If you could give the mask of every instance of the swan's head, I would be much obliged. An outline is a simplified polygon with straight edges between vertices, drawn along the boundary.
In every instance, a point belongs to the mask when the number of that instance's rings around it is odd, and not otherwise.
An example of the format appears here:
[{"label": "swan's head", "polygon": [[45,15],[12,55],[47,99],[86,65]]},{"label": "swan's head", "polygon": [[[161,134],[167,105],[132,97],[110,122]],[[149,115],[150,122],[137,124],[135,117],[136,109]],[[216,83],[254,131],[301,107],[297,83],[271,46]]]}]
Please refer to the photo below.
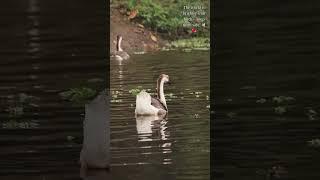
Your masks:
[{"label": "swan's head", "polygon": [[165,74],[161,74],[159,77],[159,79],[165,83],[169,83],[169,76]]}]

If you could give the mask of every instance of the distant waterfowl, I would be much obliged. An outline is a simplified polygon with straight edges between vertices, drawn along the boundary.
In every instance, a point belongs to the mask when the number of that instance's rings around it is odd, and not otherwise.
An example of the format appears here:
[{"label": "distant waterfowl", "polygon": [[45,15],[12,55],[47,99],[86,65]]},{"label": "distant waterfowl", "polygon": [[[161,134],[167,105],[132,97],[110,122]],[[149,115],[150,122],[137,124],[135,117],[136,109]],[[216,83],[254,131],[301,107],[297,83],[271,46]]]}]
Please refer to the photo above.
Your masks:
[{"label": "distant waterfowl", "polygon": [[165,98],[164,91],[164,84],[169,82],[169,76],[165,74],[161,74],[158,79],[157,82],[157,98],[155,98],[151,97],[149,93],[142,91],[136,96],[136,105],[135,114],[138,115],[160,115],[167,114],[168,110]]},{"label": "distant waterfowl", "polygon": [[112,56],[116,58],[118,60],[124,60],[129,59],[130,56],[129,56],[127,52],[123,51],[123,49],[121,47],[122,37],[121,35],[117,35],[117,38],[116,51],[112,53]]}]

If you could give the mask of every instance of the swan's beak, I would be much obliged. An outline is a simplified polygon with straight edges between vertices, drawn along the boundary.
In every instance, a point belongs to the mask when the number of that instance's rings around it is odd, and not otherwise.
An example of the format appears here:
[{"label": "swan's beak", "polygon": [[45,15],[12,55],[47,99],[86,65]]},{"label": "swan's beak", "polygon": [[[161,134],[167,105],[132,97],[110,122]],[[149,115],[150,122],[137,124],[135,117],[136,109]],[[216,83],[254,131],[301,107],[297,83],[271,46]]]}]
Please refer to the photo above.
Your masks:
[{"label": "swan's beak", "polygon": [[171,85],[172,84],[171,81],[167,81],[169,82],[166,82],[166,84]]}]

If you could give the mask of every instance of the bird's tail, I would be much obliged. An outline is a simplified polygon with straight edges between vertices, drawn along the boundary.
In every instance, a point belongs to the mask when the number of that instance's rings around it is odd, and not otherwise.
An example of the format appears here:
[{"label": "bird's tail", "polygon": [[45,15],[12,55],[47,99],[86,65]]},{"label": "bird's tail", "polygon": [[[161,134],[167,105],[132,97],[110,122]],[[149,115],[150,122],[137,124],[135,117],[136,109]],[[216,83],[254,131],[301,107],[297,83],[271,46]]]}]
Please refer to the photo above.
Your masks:
[{"label": "bird's tail", "polygon": [[148,114],[153,114],[155,113],[155,109],[151,104],[151,98],[150,94],[145,91],[141,91],[136,97],[136,106],[135,113],[139,115]]}]

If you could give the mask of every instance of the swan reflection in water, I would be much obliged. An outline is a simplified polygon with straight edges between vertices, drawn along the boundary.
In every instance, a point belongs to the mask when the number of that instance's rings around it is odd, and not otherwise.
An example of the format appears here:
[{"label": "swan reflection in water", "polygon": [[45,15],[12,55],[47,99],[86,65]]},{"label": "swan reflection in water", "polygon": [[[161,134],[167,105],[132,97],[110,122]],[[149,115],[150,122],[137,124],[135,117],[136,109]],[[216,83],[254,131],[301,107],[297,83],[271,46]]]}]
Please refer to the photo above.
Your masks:
[{"label": "swan reflection in water", "polygon": [[[166,125],[168,121],[167,120],[167,115],[160,115],[158,116],[136,116],[136,125],[138,137],[138,141],[141,142],[145,142],[156,141],[160,142],[159,147],[161,147],[161,150],[163,154],[171,153],[172,152],[171,147],[172,143],[171,143],[169,138],[170,134],[168,130]],[[163,163],[169,164],[168,162],[168,158],[165,158]]]},{"label": "swan reflection in water", "polygon": [[106,180],[111,179],[111,175],[110,172],[106,171],[107,170],[95,169],[89,169],[91,170],[87,170],[84,174],[84,172],[80,172],[80,175],[81,179],[86,180]]}]

